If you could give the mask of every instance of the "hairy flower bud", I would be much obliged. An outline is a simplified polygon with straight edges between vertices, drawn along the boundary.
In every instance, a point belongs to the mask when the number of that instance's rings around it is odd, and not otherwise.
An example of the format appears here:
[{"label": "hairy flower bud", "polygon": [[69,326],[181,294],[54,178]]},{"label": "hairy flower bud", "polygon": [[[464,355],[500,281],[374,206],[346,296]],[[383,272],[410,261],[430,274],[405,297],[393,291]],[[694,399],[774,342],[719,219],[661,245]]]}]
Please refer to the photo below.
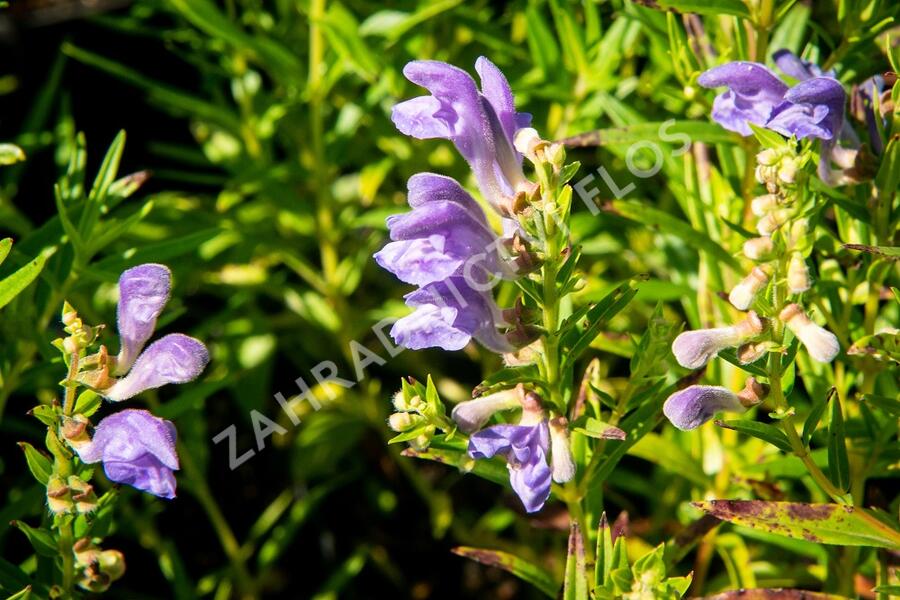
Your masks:
[{"label": "hairy flower bud", "polygon": [[744,341],[761,333],[763,329],[763,322],[755,312],[750,311],[745,319],[734,326],[683,332],[674,341],[672,345],[672,352],[680,365],[689,369],[696,369],[703,366],[723,349],[740,345]]},{"label": "hairy flower bud", "polygon": [[761,236],[769,236],[788,221],[790,215],[787,210],[781,209],[768,212],[757,222],[757,230]]},{"label": "hairy flower bud", "polygon": [[397,412],[392,414],[391,414],[388,420],[388,425],[394,432],[404,432],[414,427],[418,422],[422,420],[421,416],[410,412]]},{"label": "hairy flower bud", "polygon": [[774,245],[771,237],[759,237],[746,240],[743,245],[743,253],[748,259],[756,261],[764,261],[772,258],[774,251]]},{"label": "hairy flower bud", "polygon": [[496,412],[521,407],[520,397],[521,393],[518,389],[510,389],[456,404],[451,413],[451,417],[457,424],[460,430],[467,434],[481,429]]},{"label": "hairy flower bud", "polygon": [[769,390],[769,386],[758,382],[754,377],[750,377],[745,381],[745,386],[737,395],[738,399],[744,407],[749,408],[762,402],[768,394]]},{"label": "hairy flower bud", "polygon": [[766,194],[754,198],[751,202],[751,210],[754,215],[758,217],[762,217],[778,206],[778,196],[774,194]]},{"label": "hairy flower bud", "polygon": [[48,507],[53,514],[64,514],[72,512],[74,505],[71,496],[71,492],[64,479],[57,475],[50,476],[47,486],[47,499]]},{"label": "hairy flower bud", "polygon": [[549,427],[551,446],[551,468],[553,482],[564,483],[572,479],[575,473],[576,467],[571,450],[568,429],[568,420],[564,417],[560,416],[549,421]]},{"label": "hairy flower bud", "polygon": [[789,157],[783,159],[780,164],[778,171],[778,179],[782,182],[788,184],[793,184],[796,179],[796,175],[798,168],[797,159]]},{"label": "hairy flower bud", "polygon": [[765,288],[769,280],[769,273],[762,267],[756,267],[732,289],[729,295],[729,301],[733,306],[739,310],[747,310],[752,304],[756,296],[761,290]]},{"label": "hairy flower bud", "polygon": [[708,421],[719,411],[744,412],[746,408],[737,395],[726,388],[718,386],[693,385],[671,395],[664,403],[663,411],[668,420],[678,428],[685,431],[694,429]]},{"label": "hairy flower bud", "polygon": [[804,257],[797,253],[792,254],[788,269],[787,280],[788,290],[793,294],[798,294],[806,291],[811,287],[809,273]]},{"label": "hairy flower bud", "polygon": [[809,353],[810,357],[819,362],[826,363],[831,362],[840,351],[840,345],[837,336],[811,321],[799,305],[795,304],[790,304],[781,311],[779,317],[804,345]]},{"label": "hairy flower bud", "polygon": [[780,156],[776,150],[769,148],[763,150],[756,155],[756,159],[758,164],[766,166],[772,166],[778,163]]}]

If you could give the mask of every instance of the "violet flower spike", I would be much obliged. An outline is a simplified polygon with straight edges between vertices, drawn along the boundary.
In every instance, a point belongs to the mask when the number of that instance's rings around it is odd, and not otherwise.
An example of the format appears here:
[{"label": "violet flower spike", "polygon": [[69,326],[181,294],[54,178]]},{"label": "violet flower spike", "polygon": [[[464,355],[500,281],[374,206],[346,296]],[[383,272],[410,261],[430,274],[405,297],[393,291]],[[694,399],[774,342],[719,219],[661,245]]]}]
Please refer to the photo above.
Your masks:
[{"label": "violet flower spike", "polygon": [[128,485],[162,498],[173,499],[176,494],[176,483],[173,471],[180,469],[176,448],[176,430],[171,422],[154,416],[146,410],[128,409],[107,416],[98,425],[90,443],[76,450],[84,463],[102,462],[105,473],[111,481]]},{"label": "violet flower spike", "polygon": [[786,92],[784,96],[785,102],[775,110],[766,127],[788,137],[795,136],[799,139],[818,138],[827,141],[836,141],[843,127],[846,94],[841,84],[835,79],[827,77],[815,77],[801,82]]},{"label": "violet flower spike", "polygon": [[475,290],[465,278],[455,276],[442,281],[429,284],[405,296],[406,304],[415,309],[413,313],[396,321],[391,330],[391,335],[398,344],[414,350],[436,346],[449,351],[462,349],[474,338],[489,350],[499,353],[506,353],[514,348],[496,328],[505,323],[489,291]]},{"label": "violet flower spike", "polygon": [[487,428],[472,435],[469,440],[468,452],[471,457],[477,459],[490,458],[498,454],[506,457],[511,486],[522,502],[527,512],[532,513],[541,509],[549,497],[551,484],[551,470],[547,461],[549,446],[549,433],[547,421],[542,420],[532,425],[497,425]]},{"label": "violet flower spike", "polygon": [[377,263],[406,283],[424,285],[440,281],[454,275],[463,275],[466,270],[485,276],[513,277],[514,273],[501,254],[502,242],[490,227],[481,208],[473,198],[452,178],[429,173],[423,173],[412,176],[408,183],[408,202],[414,209],[409,213],[391,216],[387,221],[392,241],[374,256]]},{"label": "violet flower spike", "polygon": [[736,394],[726,388],[718,386],[692,385],[671,395],[665,402],[663,408],[664,414],[670,422],[678,428],[684,431],[695,429],[711,419],[719,411],[745,412],[747,409]]},{"label": "violet flower spike", "polygon": [[430,96],[421,96],[398,104],[393,108],[392,120],[402,133],[419,139],[442,138],[451,140],[471,167],[483,196],[501,214],[510,214],[513,196],[527,184],[521,166],[521,157],[516,151],[513,144],[516,131],[530,124],[530,115],[515,112],[513,94],[507,81],[498,68],[482,56],[476,62],[476,69],[482,81],[480,91],[468,73],[454,66],[438,61],[412,61],[405,66],[404,74],[410,81],[428,89]]},{"label": "violet flower spike", "polygon": [[171,287],[171,273],[167,266],[149,263],[140,265],[124,271],[118,280],[119,298],[117,308],[117,327],[119,334],[121,347],[116,363],[116,374],[122,374],[127,372],[155,330],[156,320],[169,299]]}]

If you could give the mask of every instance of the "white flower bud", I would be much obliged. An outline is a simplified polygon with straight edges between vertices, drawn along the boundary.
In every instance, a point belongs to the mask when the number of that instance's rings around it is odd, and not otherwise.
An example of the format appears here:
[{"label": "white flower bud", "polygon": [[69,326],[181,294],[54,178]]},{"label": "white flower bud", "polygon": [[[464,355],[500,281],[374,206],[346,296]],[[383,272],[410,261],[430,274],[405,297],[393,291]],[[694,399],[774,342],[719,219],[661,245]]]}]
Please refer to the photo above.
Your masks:
[{"label": "white flower bud", "polygon": [[791,294],[798,294],[807,291],[810,287],[810,281],[809,272],[805,261],[800,254],[794,253],[791,258],[788,269],[787,280],[788,288]]},{"label": "white flower bud", "polygon": [[756,267],[732,289],[729,295],[729,301],[733,306],[739,310],[747,310],[752,304],[756,296],[767,284],[769,280],[769,274],[761,267]]},{"label": "white flower bud", "polygon": [[514,146],[518,152],[532,160],[536,157],[536,150],[542,145],[547,144],[541,138],[537,131],[533,128],[528,127],[519,130],[516,134],[514,141]]},{"label": "white flower bud", "polygon": [[757,230],[761,236],[768,236],[775,232],[780,226],[787,222],[789,215],[786,210],[780,209],[782,210],[774,210],[768,213],[759,220],[757,224]]},{"label": "white flower bud", "polygon": [[416,421],[413,417],[418,416],[412,413],[406,412],[398,412],[390,415],[388,419],[388,425],[394,432],[402,432],[406,431],[414,426]]},{"label": "white flower bud", "polygon": [[572,479],[575,473],[576,467],[571,450],[569,436],[567,427],[568,423],[565,417],[558,417],[549,421],[549,427],[551,443],[551,465],[553,482],[564,483]]},{"label": "white flower bud", "polygon": [[779,153],[772,149],[764,149],[756,155],[756,160],[759,165],[770,166],[775,165],[779,160]]},{"label": "white flower bud", "polygon": [[466,433],[471,433],[482,428],[495,412],[521,407],[520,392],[516,389],[509,389],[472,400],[461,402],[454,407],[451,413],[451,417],[457,424],[460,430]]},{"label": "white flower bud", "polygon": [[810,357],[819,362],[826,363],[830,362],[836,357],[840,350],[840,345],[837,336],[811,321],[799,305],[795,304],[790,304],[781,311],[779,317],[804,345],[809,353]]},{"label": "white flower bud", "polygon": [[744,341],[762,332],[764,324],[755,312],[750,311],[745,320],[731,327],[716,328],[683,332],[674,341],[672,345],[672,351],[678,363],[682,366],[689,369],[696,369],[703,366],[723,349],[740,345]]},{"label": "white flower bud", "polygon": [[743,252],[746,257],[751,260],[760,261],[768,260],[773,257],[774,247],[773,240],[769,237],[759,237],[746,240],[743,246]]},{"label": "white flower bud", "polygon": [[798,165],[796,159],[788,157],[783,159],[780,164],[778,171],[778,178],[782,183],[791,184],[795,182],[798,169]]},{"label": "white flower bud", "polygon": [[751,210],[755,216],[762,217],[778,206],[778,196],[774,194],[767,194],[753,198],[751,202]]}]

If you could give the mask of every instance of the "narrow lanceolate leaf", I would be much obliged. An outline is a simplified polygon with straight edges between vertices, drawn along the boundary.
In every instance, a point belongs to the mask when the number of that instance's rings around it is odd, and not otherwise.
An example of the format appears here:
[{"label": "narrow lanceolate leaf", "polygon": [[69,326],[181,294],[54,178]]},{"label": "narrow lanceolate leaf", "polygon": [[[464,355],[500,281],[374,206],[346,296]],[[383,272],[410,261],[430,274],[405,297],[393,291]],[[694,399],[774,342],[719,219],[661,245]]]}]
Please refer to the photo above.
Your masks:
[{"label": "narrow lanceolate leaf", "polygon": [[27,264],[1,281],[0,282],[0,308],[2,308],[11,301],[34,281],[43,269],[47,259],[55,252],[55,247],[44,251]]},{"label": "narrow lanceolate leaf", "polygon": [[626,145],[653,140],[680,146],[685,142],[726,143],[740,139],[737,135],[726,130],[714,123],[695,121],[672,121],[639,123],[622,127],[594,130],[561,140],[566,146],[581,147]]},{"label": "narrow lanceolate leaf", "polygon": [[900,330],[896,329],[889,329],[879,333],[864,337],[855,342],[847,351],[847,355],[864,355],[869,356],[879,361],[888,362],[900,363]]},{"label": "narrow lanceolate leaf", "polygon": [[774,426],[748,419],[736,419],[734,420],[716,420],[715,424],[721,427],[738,431],[745,434],[762,440],[775,446],[783,451],[790,452],[792,449],[787,437],[781,430]]},{"label": "narrow lanceolate leaf", "polygon": [[843,248],[850,250],[858,251],[873,254],[885,258],[893,260],[900,260],[900,247],[878,246],[874,246],[859,244],[844,244]]},{"label": "narrow lanceolate leaf", "polygon": [[54,557],[58,555],[57,542],[53,535],[49,530],[38,528],[34,528],[21,521],[11,521],[10,525],[17,528],[25,534],[35,551],[41,556]]},{"label": "narrow lanceolate leaf", "polygon": [[801,438],[804,444],[807,445],[816,429],[829,403],[836,392],[836,388],[832,387],[829,391],[827,397],[821,402],[814,405],[804,423],[803,430]]},{"label": "narrow lanceolate leaf", "polygon": [[576,520],[571,526],[569,539],[563,597],[564,600],[588,600],[588,587],[585,558],[584,539],[579,524]]},{"label": "narrow lanceolate leaf", "polygon": [[832,482],[841,490],[848,490],[850,481],[849,464],[846,442],[844,422],[839,395],[835,394],[832,398],[831,405],[831,418],[828,433],[828,447],[829,471]]},{"label": "narrow lanceolate leaf", "polygon": [[552,575],[539,566],[506,552],[495,550],[483,549],[464,546],[452,548],[454,554],[473,560],[482,564],[502,569],[531,584],[551,598],[556,598],[559,586]]},{"label": "narrow lanceolate leaf", "polygon": [[8,255],[12,246],[12,238],[6,238],[1,240],[0,241],[0,264],[2,264],[5,259]]},{"label": "narrow lanceolate leaf", "polygon": [[666,10],[674,10],[683,13],[694,13],[702,15],[730,15],[749,19],[750,14],[746,5],[739,0],[644,0],[638,3],[654,8]]},{"label": "narrow lanceolate leaf", "polygon": [[772,588],[768,589],[744,589],[725,592],[710,596],[704,596],[698,600],[851,600],[847,597],[832,594],[812,592],[796,589]]},{"label": "narrow lanceolate leaf", "polygon": [[26,461],[30,471],[38,482],[46,486],[52,473],[52,465],[48,457],[43,454],[27,442],[20,442],[19,446],[24,450]]},{"label": "narrow lanceolate leaf", "polygon": [[851,546],[867,546],[900,549],[900,531],[876,518],[864,509],[839,504],[814,504],[787,502],[771,502],[752,500],[714,500],[706,502],[694,502],[694,506],[720,519],[736,524],[790,538],[810,541],[815,543]]}]

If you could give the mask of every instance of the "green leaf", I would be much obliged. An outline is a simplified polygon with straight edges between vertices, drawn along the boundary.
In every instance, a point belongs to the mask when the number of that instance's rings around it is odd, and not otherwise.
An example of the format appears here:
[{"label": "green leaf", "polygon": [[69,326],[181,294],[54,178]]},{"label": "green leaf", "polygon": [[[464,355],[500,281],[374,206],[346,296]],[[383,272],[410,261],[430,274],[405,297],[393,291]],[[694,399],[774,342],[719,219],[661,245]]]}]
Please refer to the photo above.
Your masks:
[{"label": "green leaf", "polygon": [[0,263],[1,265],[8,255],[11,249],[12,245],[12,238],[5,238],[0,241]]},{"label": "green leaf", "polygon": [[49,458],[27,442],[19,442],[19,446],[24,451],[27,464],[32,474],[38,482],[45,486],[47,485],[53,471],[53,467]]},{"label": "green leaf", "polygon": [[[631,300],[636,295],[638,283],[647,277],[640,277],[631,280],[617,287],[588,310],[584,316],[584,330],[580,332],[578,326],[572,328],[563,338],[562,344],[567,350],[564,356],[563,363],[564,368],[572,365],[577,358],[589,347],[591,343],[600,333],[603,326],[608,325],[609,320],[621,311]],[[563,323],[562,328],[566,328],[568,323]]]},{"label": "green leaf", "polygon": [[695,460],[677,444],[654,433],[649,433],[639,440],[630,448],[627,454],[641,458],[659,466],[673,473],[680,475],[704,488],[710,485],[710,479],[704,472],[701,465]]},{"label": "green leaf", "polygon": [[689,141],[712,144],[733,143],[740,139],[738,135],[728,131],[714,123],[684,120],[680,121],[670,120],[671,121],[638,123],[622,127],[595,130],[564,139],[562,143],[571,147],[581,147],[631,145],[638,142],[657,141],[681,145],[682,136],[686,136]]},{"label": "green leaf", "polygon": [[404,449],[402,453],[403,456],[429,460],[458,468],[461,472],[470,472],[483,478],[506,487],[509,487],[509,473],[503,459],[479,460],[472,459],[467,453],[464,443],[459,444],[443,441],[440,436],[436,436],[427,450],[418,450],[411,448]]},{"label": "green leaf", "polygon": [[749,19],[750,15],[746,5],[739,0],[657,0],[650,6],[666,10],[675,10],[682,13],[692,13],[711,16],[728,15]]},{"label": "green leaf", "polygon": [[812,504],[788,502],[770,502],[755,500],[715,500],[706,502],[694,502],[694,506],[715,517],[736,524],[786,537],[805,540],[816,543],[850,546],[865,546],[900,549],[900,532],[876,518],[864,509],[847,505],[829,504]]},{"label": "green leaf", "polygon": [[879,361],[886,362],[892,362],[900,364],[900,330],[896,329],[889,329],[873,335],[863,337],[855,342],[847,351],[847,355],[862,355],[869,356]]},{"label": "green leaf", "polygon": [[102,405],[102,398],[96,393],[90,390],[85,390],[78,395],[74,408],[74,413],[84,415],[85,417],[89,417],[95,413]]},{"label": "green leaf", "polygon": [[450,550],[455,554],[475,561],[482,564],[504,570],[529,583],[551,598],[557,598],[559,586],[550,573],[536,565],[507,552],[497,550],[483,549],[465,546],[459,546]]},{"label": "green leaf", "polygon": [[26,160],[26,156],[23,150],[19,147],[13,144],[7,143],[0,143],[0,166],[11,165]]},{"label": "green leaf", "polygon": [[716,425],[743,433],[764,441],[773,445],[785,452],[791,452],[792,448],[786,435],[779,429],[772,425],[748,419],[737,419],[735,420],[716,420]]},{"label": "green leaf", "polygon": [[836,392],[836,388],[832,387],[829,391],[827,397],[821,402],[815,403],[805,421],[801,438],[805,446],[808,445],[811,438],[817,427],[828,404],[832,397]]},{"label": "green leaf", "polygon": [[596,439],[603,439],[622,440],[626,439],[626,433],[617,427],[592,417],[588,417],[581,426],[574,422],[572,430]]},{"label": "green leaf", "polygon": [[612,533],[607,518],[605,510],[601,515],[598,526],[594,581],[595,586],[605,586],[608,581],[610,573],[613,567],[613,548]]},{"label": "green leaf", "polygon": [[0,308],[2,308],[11,301],[34,281],[42,271],[48,258],[54,254],[56,250],[55,246],[45,250],[26,265],[4,279],[0,283]]},{"label": "green leaf", "polygon": [[57,543],[52,532],[45,529],[33,528],[21,521],[15,520],[10,522],[10,525],[17,528],[25,534],[34,549],[39,555],[49,557],[55,557],[59,555]]},{"label": "green leaf", "polygon": [[195,252],[200,245],[222,232],[217,228],[208,228],[161,242],[142,245],[138,248],[129,250],[117,256],[110,256],[93,264],[91,269],[97,272],[105,272],[112,278],[118,277],[122,270],[130,266],[147,262],[164,262],[191,252]]},{"label": "green leaf", "polygon": [[712,258],[731,267],[734,271],[740,273],[742,269],[739,261],[706,234],[693,228],[686,222],[663,211],[649,206],[645,203],[632,200],[612,200],[613,213],[614,212],[634,221],[678,237],[697,250],[705,252]]},{"label": "green leaf", "polygon": [[570,528],[570,532],[563,594],[563,600],[587,600],[589,587],[586,572],[584,540],[578,521],[573,521]]},{"label": "green leaf", "polygon": [[47,405],[38,405],[28,412],[33,416],[49,427],[54,427],[58,424],[59,412],[51,406]]},{"label": "green leaf", "polygon": [[833,483],[841,490],[848,490],[850,483],[849,462],[846,444],[844,421],[840,399],[838,394],[834,394],[831,399],[831,417],[828,432],[828,458],[829,474]]}]

